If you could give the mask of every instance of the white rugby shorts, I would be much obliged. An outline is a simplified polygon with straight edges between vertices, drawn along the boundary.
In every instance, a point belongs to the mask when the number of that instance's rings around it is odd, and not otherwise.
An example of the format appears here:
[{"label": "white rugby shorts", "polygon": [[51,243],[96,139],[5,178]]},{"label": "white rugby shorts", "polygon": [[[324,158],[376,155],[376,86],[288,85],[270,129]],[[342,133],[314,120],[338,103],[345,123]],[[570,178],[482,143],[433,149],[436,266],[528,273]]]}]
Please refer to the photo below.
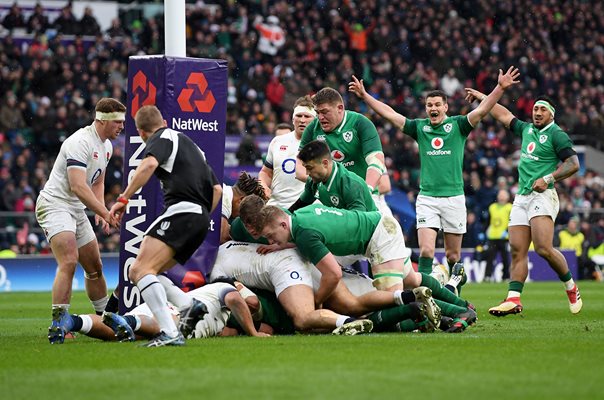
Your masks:
[{"label": "white rugby shorts", "polygon": [[416,207],[416,220],[417,228],[430,228],[441,229],[446,233],[463,234],[466,232],[467,218],[467,213],[465,203],[465,196],[461,195],[449,197],[436,197],[421,195],[417,196]]},{"label": "white rugby shorts", "polygon": [[36,202],[36,218],[46,237],[49,243],[52,237],[59,233],[67,231],[75,233],[78,248],[83,246],[96,239],[96,236],[85,212],[84,209],[75,208],[57,199],[51,201],[40,195]]},{"label": "white rugby shorts", "polygon": [[526,226],[530,226],[530,221],[533,217],[540,216],[550,216],[554,222],[559,211],[559,201],[557,193],[555,189],[547,189],[542,193],[534,192],[534,191],[527,195],[516,195],[510,215],[509,226],[517,226],[521,225]]}]

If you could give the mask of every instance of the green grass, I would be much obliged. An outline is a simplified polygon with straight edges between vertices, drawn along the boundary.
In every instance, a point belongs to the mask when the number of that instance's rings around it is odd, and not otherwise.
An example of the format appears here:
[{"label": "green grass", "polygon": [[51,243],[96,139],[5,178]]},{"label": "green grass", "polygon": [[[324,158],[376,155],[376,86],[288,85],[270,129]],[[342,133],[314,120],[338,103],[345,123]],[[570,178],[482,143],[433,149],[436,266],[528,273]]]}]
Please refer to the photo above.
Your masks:
[{"label": "green grass", "polygon": [[[571,315],[560,283],[528,283],[523,297],[524,314],[499,319],[489,316],[485,311],[506,295],[506,285],[468,285],[462,294],[476,304],[479,314],[478,324],[461,334],[376,334],[355,337],[309,336],[275,337],[264,339],[241,337],[189,341],[184,348],[141,349],[132,343],[105,343],[80,335],[60,346],[50,346],[46,338],[49,321],[50,293],[0,293],[0,399],[34,399],[57,398],[80,399],[172,399],[189,398],[212,399],[224,398],[243,399],[401,399],[405,398],[438,399],[592,399],[600,397],[604,360],[604,284],[583,281],[580,286],[585,306],[578,316]],[[71,311],[84,313],[91,309],[83,293],[76,292]]]}]

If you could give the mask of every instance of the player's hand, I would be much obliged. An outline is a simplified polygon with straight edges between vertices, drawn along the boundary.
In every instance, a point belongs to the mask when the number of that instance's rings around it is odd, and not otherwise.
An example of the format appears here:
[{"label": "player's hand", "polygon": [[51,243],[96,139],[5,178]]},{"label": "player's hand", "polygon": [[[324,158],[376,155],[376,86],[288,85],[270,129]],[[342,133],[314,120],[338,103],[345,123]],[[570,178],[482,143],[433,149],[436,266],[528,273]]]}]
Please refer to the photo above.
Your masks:
[{"label": "player's hand", "polygon": [[539,178],[533,183],[532,187],[533,191],[540,193],[544,192],[548,187],[549,186],[545,181],[543,178]]},{"label": "player's hand", "polygon": [[500,68],[499,72],[498,83],[504,90],[511,86],[520,82],[517,78],[521,75],[518,69],[512,66],[511,66],[504,75],[503,72]]},{"label": "player's hand", "polygon": [[466,95],[465,98],[469,103],[471,103],[477,100],[480,101],[485,97],[486,97],[486,95],[479,91],[475,89],[471,88],[465,88]]},{"label": "player's hand", "polygon": [[362,79],[360,80],[353,75],[352,77],[353,81],[348,84],[348,91],[355,94],[359,98],[363,99],[367,93],[364,87],[363,81]]},{"label": "player's hand", "polygon": [[126,205],[121,202],[115,202],[111,208],[109,212],[110,217],[110,221],[113,225],[117,227],[119,226],[124,213],[126,209]]},{"label": "player's hand", "polygon": [[[101,224],[101,228],[104,233],[108,235],[110,232],[110,222],[102,217],[96,214],[95,215],[95,225],[98,226]],[[107,213],[107,217],[109,218],[109,213]]]},{"label": "player's hand", "polygon": [[271,335],[267,333],[261,332],[257,332],[254,334],[250,336],[257,337],[271,337]]},{"label": "player's hand", "polygon": [[278,244],[274,243],[275,244],[263,245],[258,246],[257,251],[258,254],[267,254],[280,250],[280,246]]}]

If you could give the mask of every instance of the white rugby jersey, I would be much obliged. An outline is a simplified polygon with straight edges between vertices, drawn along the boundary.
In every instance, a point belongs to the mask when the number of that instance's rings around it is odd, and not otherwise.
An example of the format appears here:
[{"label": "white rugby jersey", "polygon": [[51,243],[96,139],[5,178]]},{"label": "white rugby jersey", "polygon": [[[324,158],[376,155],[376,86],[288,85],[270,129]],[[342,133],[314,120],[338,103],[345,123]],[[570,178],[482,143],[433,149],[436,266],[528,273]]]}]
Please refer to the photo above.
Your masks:
[{"label": "white rugby jersey", "polygon": [[232,187],[227,185],[223,184],[223,190],[221,203],[222,207],[222,216],[228,220],[231,218],[232,212],[233,191]]},{"label": "white rugby jersey", "polygon": [[61,147],[52,169],[49,179],[40,193],[45,198],[50,201],[55,200],[61,200],[74,207],[83,209],[85,206],[71,190],[68,178],[67,171],[70,168],[80,168],[86,170],[86,181],[88,186],[92,186],[104,172],[111,157],[113,150],[111,142],[108,140],[102,141],[95,129],[94,123],[78,130],[64,141]]},{"label": "white rugby jersey", "polygon": [[222,329],[226,326],[226,323],[230,315],[230,311],[226,306],[224,302],[224,298],[226,294],[232,291],[237,291],[234,287],[226,283],[218,282],[217,283],[207,284],[188,293],[188,295],[204,303],[208,309],[208,313],[197,323],[193,334],[195,338],[210,337],[216,336],[221,333]]},{"label": "white rugby jersey", "polygon": [[294,130],[290,133],[273,138],[269,146],[264,164],[268,168],[273,170],[273,175],[271,185],[272,194],[267,204],[281,207],[288,208],[297,200],[304,189],[305,184],[295,178],[296,157],[298,153],[300,142],[296,137]]}]

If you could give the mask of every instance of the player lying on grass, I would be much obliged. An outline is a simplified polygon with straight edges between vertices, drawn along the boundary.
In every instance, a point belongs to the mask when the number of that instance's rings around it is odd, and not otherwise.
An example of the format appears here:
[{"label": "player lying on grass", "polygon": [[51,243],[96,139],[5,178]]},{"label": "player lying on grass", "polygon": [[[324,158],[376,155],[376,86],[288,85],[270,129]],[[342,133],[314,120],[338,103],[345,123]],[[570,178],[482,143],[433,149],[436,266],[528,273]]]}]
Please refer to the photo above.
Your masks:
[{"label": "player lying on grass", "polygon": [[[314,329],[314,326],[304,325],[309,315],[315,313],[313,291],[320,285],[321,273],[308,262],[302,259],[298,252],[293,249],[280,250],[266,254],[258,254],[260,244],[230,241],[219,247],[218,255],[210,279],[226,276],[231,277],[254,289],[262,289],[273,292],[280,303],[292,318],[297,329],[302,330]],[[447,316],[458,318],[455,328],[451,332],[460,331],[475,321],[476,313],[470,309],[441,301],[434,302],[429,293],[429,288],[418,288],[394,294],[390,292],[376,290],[371,279],[348,269],[342,272],[342,279],[331,297],[324,303],[325,307],[340,313],[356,316],[361,316],[373,311],[380,310],[387,315],[386,309],[390,309],[394,316],[385,319],[384,323],[392,327],[408,318],[409,304],[420,301],[421,313],[430,317],[424,330],[431,331],[440,324],[439,306]]]},{"label": "player lying on grass", "polygon": [[[245,333],[251,336],[269,336],[256,330],[250,309],[247,302],[232,284],[217,282],[199,288],[185,294],[175,286],[169,290],[180,291],[186,296],[199,300],[205,305],[207,312],[196,324],[189,337],[194,338],[210,337],[220,335],[228,318],[232,315],[243,329]],[[83,333],[88,336],[104,340],[134,341],[137,337],[152,338],[160,334],[160,327],[147,305],[143,303],[123,316],[113,313],[105,313],[102,317],[95,315],[71,315],[67,324],[70,331]],[[176,306],[171,306],[172,315],[176,323],[178,323],[179,314]],[[253,306],[258,301],[250,300]]]},{"label": "player lying on grass", "polygon": [[[276,207],[268,206],[258,212],[257,208],[262,201],[251,196],[246,199],[244,208],[242,203],[241,219],[254,236],[272,234],[271,229],[276,235],[272,242],[280,246],[296,244],[301,255],[315,264],[323,274],[321,284],[327,284],[325,292],[329,293],[337,287],[341,270],[340,265],[335,257],[353,254],[365,254],[372,262],[372,271],[375,278],[373,284],[379,289],[388,289],[396,293],[403,288],[403,281],[406,287],[415,288],[422,286],[428,287],[435,298],[466,308],[469,303],[442,287],[438,281],[429,275],[421,274],[413,270],[405,247],[400,225],[391,217],[374,212],[347,211],[314,205],[300,209],[290,216],[284,211]],[[319,298],[316,302],[323,301],[320,285],[317,294]],[[290,232],[291,225],[295,225],[294,229]],[[299,215],[303,216],[300,224]],[[328,272],[327,278],[323,269]],[[271,213],[264,213],[268,209]]]}]

